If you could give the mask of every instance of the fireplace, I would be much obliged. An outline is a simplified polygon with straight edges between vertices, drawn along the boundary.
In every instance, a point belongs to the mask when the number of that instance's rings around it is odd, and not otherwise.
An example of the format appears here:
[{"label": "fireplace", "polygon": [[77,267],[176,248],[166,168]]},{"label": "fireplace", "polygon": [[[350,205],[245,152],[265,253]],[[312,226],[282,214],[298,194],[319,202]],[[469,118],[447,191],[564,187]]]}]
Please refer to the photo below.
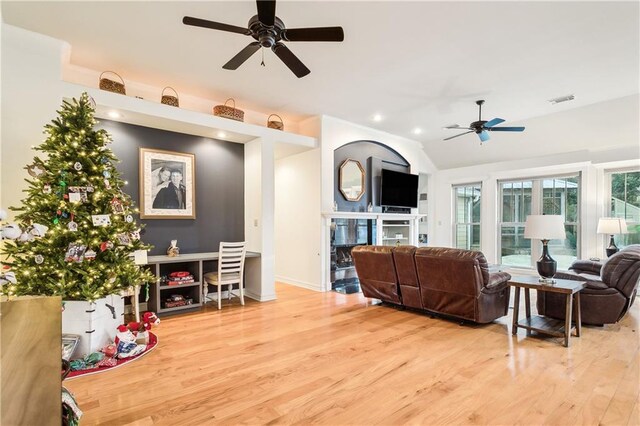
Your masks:
[{"label": "fireplace", "polygon": [[330,254],[331,258],[330,269],[330,273],[331,289],[338,292],[350,294],[355,293],[360,291],[358,278],[356,273],[351,254],[351,250],[356,246],[361,245],[375,244],[375,238],[376,232],[374,219],[356,219],[334,218],[331,220],[330,235]]}]

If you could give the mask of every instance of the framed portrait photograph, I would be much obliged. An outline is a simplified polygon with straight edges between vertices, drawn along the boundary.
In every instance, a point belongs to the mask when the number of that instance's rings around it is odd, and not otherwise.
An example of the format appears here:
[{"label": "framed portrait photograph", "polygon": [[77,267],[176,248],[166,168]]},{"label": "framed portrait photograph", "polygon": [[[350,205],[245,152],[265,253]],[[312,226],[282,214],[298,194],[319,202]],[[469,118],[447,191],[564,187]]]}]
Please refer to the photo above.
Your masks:
[{"label": "framed portrait photograph", "polygon": [[139,148],[140,215],[141,219],[195,219],[195,156],[191,154],[144,148]]}]

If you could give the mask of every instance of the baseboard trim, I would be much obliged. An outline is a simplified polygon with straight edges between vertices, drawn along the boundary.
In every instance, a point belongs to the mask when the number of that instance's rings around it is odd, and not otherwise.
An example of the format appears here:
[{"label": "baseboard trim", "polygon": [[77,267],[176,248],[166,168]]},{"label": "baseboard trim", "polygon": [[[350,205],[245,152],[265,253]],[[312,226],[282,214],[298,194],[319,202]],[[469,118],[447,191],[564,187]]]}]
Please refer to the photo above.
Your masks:
[{"label": "baseboard trim", "polygon": [[306,282],[293,279],[288,277],[280,276],[276,276],[275,279],[278,282],[303,288],[319,292],[323,292],[323,288],[319,285]]}]

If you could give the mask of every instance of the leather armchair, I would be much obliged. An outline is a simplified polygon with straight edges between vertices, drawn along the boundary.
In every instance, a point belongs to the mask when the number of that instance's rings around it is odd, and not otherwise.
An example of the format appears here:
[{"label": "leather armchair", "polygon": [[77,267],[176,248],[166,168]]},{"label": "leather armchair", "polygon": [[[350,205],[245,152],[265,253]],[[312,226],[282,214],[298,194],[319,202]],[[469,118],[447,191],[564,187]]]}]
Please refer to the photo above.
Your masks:
[{"label": "leather armchair", "polygon": [[512,277],[506,272],[490,273],[485,256],[481,252],[450,248],[432,247],[425,247],[415,250],[415,261],[420,287],[423,309],[473,321],[479,323],[487,323],[507,314],[510,289],[507,281]]},{"label": "leather armchair", "polygon": [[393,247],[385,246],[357,246],[352,249],[351,254],[353,258],[360,283],[360,287],[365,297],[378,299],[393,304],[402,304],[395,265],[393,258]]},{"label": "leather armchair", "polygon": [[[558,272],[554,278],[587,281],[587,287],[581,291],[581,312],[582,322],[586,324],[599,325],[616,323],[623,317],[633,303],[635,299],[640,279],[640,245],[631,245],[611,256],[603,263],[581,260],[575,261],[571,266],[569,272]],[[565,319],[565,308],[564,297],[555,293],[547,292],[538,292],[537,309],[540,314],[554,318]]]}]

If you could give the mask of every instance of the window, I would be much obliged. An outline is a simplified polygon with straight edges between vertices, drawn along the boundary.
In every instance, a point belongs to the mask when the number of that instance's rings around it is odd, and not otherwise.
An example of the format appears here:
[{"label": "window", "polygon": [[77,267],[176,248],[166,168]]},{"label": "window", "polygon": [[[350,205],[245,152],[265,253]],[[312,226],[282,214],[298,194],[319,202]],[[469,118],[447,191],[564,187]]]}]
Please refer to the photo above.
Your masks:
[{"label": "window", "polygon": [[579,175],[537,178],[499,182],[499,187],[501,206],[499,229],[500,235],[500,250],[501,264],[518,267],[533,267],[541,254],[541,242],[524,239],[524,226],[527,216],[531,214],[539,214],[560,215],[564,217],[566,236],[566,240],[550,240],[549,245],[550,254],[558,263],[558,269],[567,269],[577,257],[577,249],[579,241],[579,202],[580,180]]},{"label": "window", "polygon": [[619,247],[623,247],[632,244],[640,244],[640,171],[626,171],[624,172],[613,172],[609,174],[610,180],[610,186],[609,211],[611,217],[624,218],[627,222],[629,234],[615,235],[614,240]]},{"label": "window", "polygon": [[480,250],[480,217],[481,195],[481,184],[476,184],[453,186],[454,209],[454,239],[456,248],[472,250]]}]

